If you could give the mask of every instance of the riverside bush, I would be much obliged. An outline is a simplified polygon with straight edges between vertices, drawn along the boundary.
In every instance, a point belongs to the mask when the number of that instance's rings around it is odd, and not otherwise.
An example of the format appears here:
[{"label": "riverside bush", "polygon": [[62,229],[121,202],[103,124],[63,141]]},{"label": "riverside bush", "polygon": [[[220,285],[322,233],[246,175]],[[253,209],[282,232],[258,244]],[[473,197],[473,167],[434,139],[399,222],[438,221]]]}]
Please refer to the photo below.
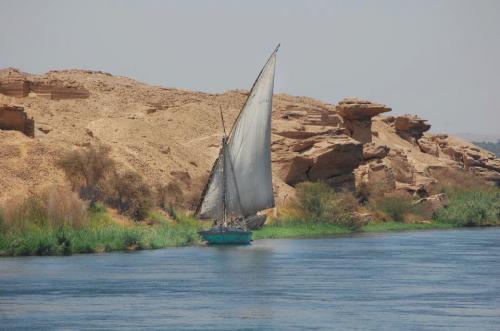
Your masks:
[{"label": "riverside bush", "polygon": [[447,207],[438,210],[433,218],[438,221],[452,224],[458,226],[473,226],[496,225],[500,225],[500,189],[491,188],[488,190],[477,191],[455,190],[448,190],[449,203]]},{"label": "riverside bush", "polygon": [[305,182],[297,185],[297,199],[293,208],[292,214],[294,214],[292,219],[300,221],[319,223],[331,223],[342,227],[351,228],[359,228],[360,224],[352,216],[352,212],[356,211],[358,207],[357,202],[353,195],[347,192],[336,193],[333,188],[326,184],[321,182]]},{"label": "riverside bush", "polygon": [[327,221],[330,219],[330,215],[334,209],[335,192],[332,188],[325,184],[320,182],[312,183],[314,182],[305,182],[297,185],[297,206],[303,213],[306,218],[314,222]]}]

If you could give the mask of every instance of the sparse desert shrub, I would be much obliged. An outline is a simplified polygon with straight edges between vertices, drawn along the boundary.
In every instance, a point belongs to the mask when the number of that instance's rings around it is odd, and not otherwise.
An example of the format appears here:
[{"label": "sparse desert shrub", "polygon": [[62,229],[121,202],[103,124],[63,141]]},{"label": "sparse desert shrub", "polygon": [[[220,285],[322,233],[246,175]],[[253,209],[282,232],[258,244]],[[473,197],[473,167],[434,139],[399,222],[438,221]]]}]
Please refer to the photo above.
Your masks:
[{"label": "sparse desert shrub", "polygon": [[390,221],[401,222],[405,222],[405,215],[422,215],[422,212],[419,206],[414,205],[412,200],[410,196],[402,194],[396,194],[392,195],[388,195],[377,198],[372,201],[371,208],[379,214],[386,216]]},{"label": "sparse desert shrub", "polygon": [[480,191],[487,190],[491,188],[483,179],[465,171],[456,169],[447,168],[443,169],[436,169],[431,171],[431,174],[437,181],[431,189],[432,193],[448,193],[457,190],[461,191],[465,188],[471,191]]},{"label": "sparse desert shrub", "polygon": [[40,226],[48,225],[48,215],[45,198],[40,194],[32,194],[27,197],[18,197],[11,199],[5,203],[3,207],[4,221],[4,226],[6,230],[24,230],[33,224]]},{"label": "sparse desert shrub", "polygon": [[347,212],[354,212],[358,210],[359,208],[359,203],[357,199],[353,193],[349,191],[343,191],[335,193],[338,200],[338,204],[342,206],[343,210]]},{"label": "sparse desert shrub", "polygon": [[48,191],[46,195],[46,206],[48,219],[57,224],[66,224],[76,229],[81,228],[84,224],[87,218],[87,211],[88,207],[87,204],[82,201],[75,192],[73,192],[64,186],[53,186]]},{"label": "sparse desert shrub", "polygon": [[208,175],[202,175],[195,178],[192,182],[191,188],[188,193],[184,195],[184,208],[193,211],[195,210],[200,200],[200,197],[205,186],[208,180]]},{"label": "sparse desert shrub", "polygon": [[157,196],[157,203],[159,207],[167,212],[173,217],[176,209],[184,208],[184,195],[178,183],[176,182],[172,182],[165,185],[158,185],[156,190]]},{"label": "sparse desert shrub", "polygon": [[68,226],[72,228],[79,228],[83,226],[87,218],[87,205],[73,192],[64,186],[53,186],[42,192],[32,194],[24,198],[12,199],[6,203],[3,209],[3,226],[5,230],[18,230],[22,231],[34,225],[38,227],[61,228]]},{"label": "sparse desert shrub", "polygon": [[106,207],[103,203],[97,202],[90,206],[89,211],[93,213],[104,213],[107,211]]},{"label": "sparse desert shrub", "polygon": [[115,173],[111,182],[111,186],[113,189],[113,193],[107,200],[108,203],[119,210],[123,214],[127,215],[137,221],[143,220],[147,216],[149,211],[153,206],[153,194],[148,185],[144,181],[142,177],[133,171],[127,171],[123,173]]},{"label": "sparse desert shrub", "polygon": [[[190,180],[189,183],[183,183],[176,181],[171,182],[165,185],[158,185],[156,188],[156,196],[157,206],[169,213],[171,217],[176,217],[175,210],[182,211],[194,211],[200,201],[200,197],[208,179],[207,175],[196,176],[195,180]],[[183,191],[182,186],[187,189]]]},{"label": "sparse desert shrub", "polygon": [[368,183],[364,182],[361,182],[356,188],[356,196],[359,202],[361,203],[365,203],[368,201],[369,201],[371,195],[371,191],[369,186]]},{"label": "sparse desert shrub", "polygon": [[382,195],[386,192],[390,191],[386,184],[382,182],[362,182],[356,187],[356,191],[355,195],[358,201],[363,204],[368,203],[371,199]]},{"label": "sparse desert shrub", "polygon": [[469,226],[496,225],[500,224],[500,190],[495,188],[490,188],[489,190],[477,191],[462,190],[449,193],[449,202],[447,208],[442,208],[435,213],[434,219],[441,222],[453,224],[459,226]]},{"label": "sparse desert shrub", "polygon": [[83,149],[71,151],[65,154],[56,164],[63,169],[67,178],[71,184],[73,190],[79,192],[82,199],[90,201],[92,204],[102,199],[106,188],[106,181],[115,170],[115,163],[109,155],[110,151],[109,147],[102,145],[91,145],[90,147]]},{"label": "sparse desert shrub", "polygon": [[79,192],[81,198],[90,202],[91,206],[95,206],[98,202],[103,202],[117,208],[119,212],[139,221],[144,219],[153,205],[153,194],[151,190],[140,175],[133,171],[118,172],[116,164],[110,156],[110,148],[102,145],[95,145],[88,148],[69,152],[57,163],[64,171],[72,186],[73,190]]}]

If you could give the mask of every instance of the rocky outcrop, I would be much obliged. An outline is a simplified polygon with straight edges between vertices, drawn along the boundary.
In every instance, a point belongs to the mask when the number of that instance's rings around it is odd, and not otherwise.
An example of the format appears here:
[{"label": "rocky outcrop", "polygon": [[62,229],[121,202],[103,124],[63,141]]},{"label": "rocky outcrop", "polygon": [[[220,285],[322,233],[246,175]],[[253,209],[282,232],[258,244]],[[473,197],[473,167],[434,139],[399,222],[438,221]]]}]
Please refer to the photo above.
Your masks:
[{"label": "rocky outcrop", "polygon": [[8,96],[21,97],[27,97],[30,93],[34,93],[35,95],[53,100],[88,98],[90,94],[88,90],[75,82],[62,81],[48,77],[41,78],[33,77],[23,73],[16,69],[9,68],[0,72],[0,93]]},{"label": "rocky outcrop", "polygon": [[371,160],[374,159],[381,159],[385,158],[388,154],[390,150],[389,146],[383,145],[379,145],[373,142],[371,143],[364,144],[363,149],[363,157],[365,161]]},{"label": "rocky outcrop", "polygon": [[362,144],[348,136],[342,120],[334,107],[327,106],[307,105],[302,106],[294,105],[282,105],[275,113],[275,119],[273,125],[273,165],[274,173],[285,183],[292,186],[304,181],[324,181],[335,187],[345,187],[354,188],[354,177],[353,170],[357,168],[363,159],[363,153]]},{"label": "rocky outcrop", "polygon": [[25,112],[23,107],[7,105],[0,105],[0,130],[13,130],[21,132],[29,137],[34,137],[34,122],[33,118],[29,118]]},{"label": "rocky outcrop", "polygon": [[441,134],[427,134],[420,139],[418,143],[421,151],[453,162],[455,167],[468,171],[487,181],[500,186],[500,160],[492,153],[484,150],[472,144],[452,136]]},{"label": "rocky outcrop", "polygon": [[[293,186],[304,181],[330,181],[333,185],[342,175],[352,175],[353,170],[358,167],[362,159],[362,144],[354,140],[347,137],[334,137],[310,139],[311,146],[306,151],[300,152],[293,152],[294,146],[290,147],[285,143],[278,148],[274,148],[278,143],[273,144],[273,148],[277,155],[273,158],[275,172],[286,184]],[[340,181],[344,182],[346,178]]]},{"label": "rocky outcrop", "polygon": [[19,71],[18,69],[8,68],[0,71],[0,93],[8,96],[19,97],[24,97],[28,96],[29,92],[29,82],[24,74]]},{"label": "rocky outcrop", "polygon": [[356,180],[355,183],[358,191],[367,190],[375,194],[381,194],[392,191],[396,189],[396,179],[391,167],[386,160],[377,160],[360,165],[355,171]]},{"label": "rocky outcrop", "polygon": [[337,105],[336,109],[339,114],[344,120],[344,125],[352,138],[364,143],[372,142],[372,118],[379,114],[391,111],[391,109],[382,104],[374,103],[369,101],[356,98],[345,98]]},{"label": "rocky outcrop", "polygon": [[[407,115],[395,117],[391,116],[385,117],[380,116],[374,119],[372,128],[373,136],[373,142],[369,144],[364,144],[364,160],[356,172],[356,185],[360,187],[383,188],[384,191],[396,190],[419,196],[425,197],[437,181],[434,177],[434,170],[450,168],[467,171],[481,179],[494,184],[500,185],[498,166],[499,160],[492,154],[462,140],[448,135],[427,133],[431,126],[425,120],[415,116]],[[385,152],[381,145],[388,146],[389,152]]]},{"label": "rocky outcrop", "polygon": [[405,115],[396,117],[394,121],[394,126],[396,133],[402,137],[402,138],[412,142],[416,142],[422,137],[424,132],[428,131],[431,127],[431,125],[427,123],[427,121],[418,117],[414,115]]},{"label": "rocky outcrop", "polygon": [[60,82],[56,81],[31,81],[30,84],[30,92],[34,93],[38,96],[46,98],[53,100],[70,99],[75,99],[88,98],[90,94],[89,95],[89,91],[84,88],[77,85],[65,85]]}]

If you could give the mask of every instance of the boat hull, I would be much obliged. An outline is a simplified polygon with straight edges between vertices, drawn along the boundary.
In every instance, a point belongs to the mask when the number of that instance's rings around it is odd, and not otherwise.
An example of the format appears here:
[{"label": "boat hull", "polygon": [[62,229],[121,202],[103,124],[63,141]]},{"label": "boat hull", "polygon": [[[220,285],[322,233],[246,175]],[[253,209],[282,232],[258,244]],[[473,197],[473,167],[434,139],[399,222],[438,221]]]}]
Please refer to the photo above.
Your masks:
[{"label": "boat hull", "polygon": [[221,230],[223,231],[215,230],[209,230],[207,231],[202,231],[198,232],[205,242],[206,241],[208,244],[219,245],[229,244],[234,245],[248,245],[252,240],[252,231],[245,231]]}]

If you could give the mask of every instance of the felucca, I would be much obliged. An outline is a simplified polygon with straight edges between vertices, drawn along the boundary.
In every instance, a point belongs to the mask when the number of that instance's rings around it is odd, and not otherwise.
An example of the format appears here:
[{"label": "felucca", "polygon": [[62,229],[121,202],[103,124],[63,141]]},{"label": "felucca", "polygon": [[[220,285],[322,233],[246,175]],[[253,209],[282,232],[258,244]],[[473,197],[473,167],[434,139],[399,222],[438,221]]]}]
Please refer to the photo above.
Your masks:
[{"label": "felucca", "polygon": [[196,215],[201,219],[210,219],[215,221],[214,227],[210,230],[198,232],[208,244],[249,244],[252,239],[252,232],[247,229],[248,222],[253,222],[260,217],[257,213],[275,206],[272,181],[271,158],[271,127],[272,103],[276,57],[279,44],[269,58],[259,74],[251,89],[246,101],[239,114],[229,134],[224,133],[220,153],[213,166],[208,180],[196,210]]}]

